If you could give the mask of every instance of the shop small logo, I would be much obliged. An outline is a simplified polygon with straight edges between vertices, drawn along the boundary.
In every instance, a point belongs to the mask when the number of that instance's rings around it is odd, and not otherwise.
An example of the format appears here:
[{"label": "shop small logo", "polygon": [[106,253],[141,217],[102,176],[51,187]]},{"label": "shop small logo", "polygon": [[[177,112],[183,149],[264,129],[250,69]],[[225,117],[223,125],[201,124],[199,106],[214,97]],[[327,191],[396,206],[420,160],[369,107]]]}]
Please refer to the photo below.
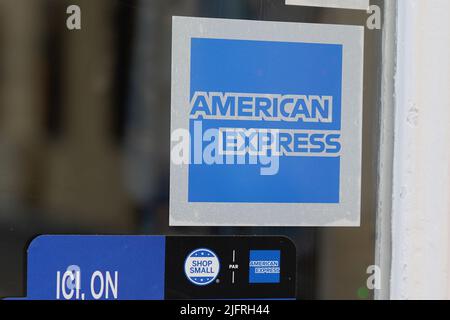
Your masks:
[{"label": "shop small logo", "polygon": [[280,283],[280,250],[250,250],[249,275],[249,283]]},{"label": "shop small logo", "polygon": [[207,285],[214,281],[217,277],[219,273],[220,267],[220,263],[218,258],[216,254],[212,251],[204,248],[200,248],[193,251],[188,255],[185,261],[184,268],[186,276],[193,284],[201,286]]}]

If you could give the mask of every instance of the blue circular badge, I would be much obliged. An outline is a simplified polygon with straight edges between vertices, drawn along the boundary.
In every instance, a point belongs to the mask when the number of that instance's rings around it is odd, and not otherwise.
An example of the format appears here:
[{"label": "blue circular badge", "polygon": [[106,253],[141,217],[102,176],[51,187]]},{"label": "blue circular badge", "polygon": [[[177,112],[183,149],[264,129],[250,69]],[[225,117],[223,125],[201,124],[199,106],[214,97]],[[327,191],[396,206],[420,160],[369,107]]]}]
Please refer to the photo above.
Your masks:
[{"label": "blue circular badge", "polygon": [[200,248],[193,251],[187,256],[185,261],[184,268],[186,276],[193,284],[201,286],[210,284],[212,282],[216,279],[219,273],[220,267],[220,263],[218,258],[216,254],[212,251],[204,248]]}]

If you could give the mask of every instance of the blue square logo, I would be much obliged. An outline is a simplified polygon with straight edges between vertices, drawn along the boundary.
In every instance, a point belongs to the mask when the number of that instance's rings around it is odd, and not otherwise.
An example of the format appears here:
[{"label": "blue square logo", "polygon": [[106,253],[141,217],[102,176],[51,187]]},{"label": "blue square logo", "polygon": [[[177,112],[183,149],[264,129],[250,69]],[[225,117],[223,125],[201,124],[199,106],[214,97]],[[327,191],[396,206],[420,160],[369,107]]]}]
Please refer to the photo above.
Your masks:
[{"label": "blue square logo", "polygon": [[249,283],[280,283],[280,250],[250,250],[249,269]]},{"label": "blue square logo", "polygon": [[[190,101],[189,129],[191,137],[191,160],[188,171],[188,202],[251,203],[324,203],[335,204],[340,202],[341,127],[342,63],[342,45],[294,42],[217,39],[209,38],[191,38],[190,84]],[[219,146],[215,152],[214,144]],[[270,148],[265,148],[266,141]],[[272,136],[266,137],[268,131]]]}]

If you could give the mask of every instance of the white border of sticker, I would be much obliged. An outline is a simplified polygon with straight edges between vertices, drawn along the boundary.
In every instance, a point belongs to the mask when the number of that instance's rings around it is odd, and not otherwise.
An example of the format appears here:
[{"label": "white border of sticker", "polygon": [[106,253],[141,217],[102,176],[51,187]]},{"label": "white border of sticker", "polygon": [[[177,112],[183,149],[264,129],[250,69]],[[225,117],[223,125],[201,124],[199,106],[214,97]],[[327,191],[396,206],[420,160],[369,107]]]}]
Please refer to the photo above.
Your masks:
[{"label": "white border of sticker", "polygon": [[[360,225],[362,125],[364,27],[359,26],[242,20],[188,17],[173,17],[172,58],[171,132],[180,128],[189,129],[190,62],[191,38],[213,38],[292,42],[343,44],[342,118],[341,141],[342,147],[340,181],[340,204],[294,203],[224,203],[188,202],[188,165],[177,165],[170,161],[170,184],[169,225],[174,226],[339,226],[354,227]],[[172,142],[171,147],[176,143]]]}]

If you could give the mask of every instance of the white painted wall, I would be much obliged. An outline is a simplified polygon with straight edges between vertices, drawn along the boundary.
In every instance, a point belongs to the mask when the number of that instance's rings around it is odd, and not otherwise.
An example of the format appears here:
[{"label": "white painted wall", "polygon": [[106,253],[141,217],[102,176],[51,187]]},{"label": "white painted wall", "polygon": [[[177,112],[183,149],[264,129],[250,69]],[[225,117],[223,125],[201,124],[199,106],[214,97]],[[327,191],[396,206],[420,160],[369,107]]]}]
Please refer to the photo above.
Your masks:
[{"label": "white painted wall", "polygon": [[398,0],[397,23],[397,68],[395,88],[396,92],[392,217],[392,257],[390,298],[395,299],[450,299],[450,293],[450,111],[450,24],[449,20],[450,0]]}]

